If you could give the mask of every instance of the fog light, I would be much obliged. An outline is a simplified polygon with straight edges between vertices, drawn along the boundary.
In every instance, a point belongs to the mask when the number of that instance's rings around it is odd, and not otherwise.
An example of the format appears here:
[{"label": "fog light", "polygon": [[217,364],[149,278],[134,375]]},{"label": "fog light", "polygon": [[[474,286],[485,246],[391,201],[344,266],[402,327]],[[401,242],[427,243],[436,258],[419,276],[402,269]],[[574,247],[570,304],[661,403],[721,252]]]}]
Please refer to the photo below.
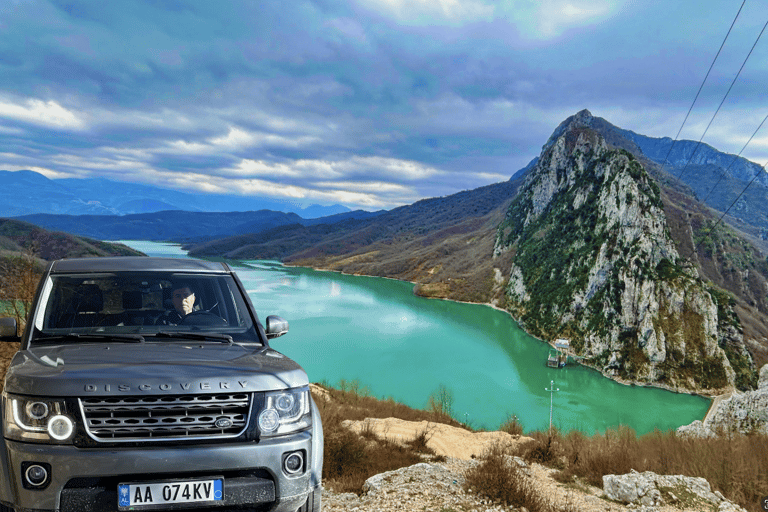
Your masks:
[{"label": "fog light", "polygon": [[46,469],[40,465],[35,464],[28,467],[25,473],[25,477],[27,481],[31,486],[38,487],[43,485],[47,481],[48,477],[48,473]]},{"label": "fog light", "polygon": [[21,463],[21,477],[20,481],[23,487],[28,490],[39,491],[47,488],[51,482],[52,476],[52,470],[50,464],[42,462],[26,461]]},{"label": "fog light", "polygon": [[301,452],[294,452],[285,457],[283,464],[284,470],[287,474],[295,474],[300,472],[303,468],[303,456]]}]

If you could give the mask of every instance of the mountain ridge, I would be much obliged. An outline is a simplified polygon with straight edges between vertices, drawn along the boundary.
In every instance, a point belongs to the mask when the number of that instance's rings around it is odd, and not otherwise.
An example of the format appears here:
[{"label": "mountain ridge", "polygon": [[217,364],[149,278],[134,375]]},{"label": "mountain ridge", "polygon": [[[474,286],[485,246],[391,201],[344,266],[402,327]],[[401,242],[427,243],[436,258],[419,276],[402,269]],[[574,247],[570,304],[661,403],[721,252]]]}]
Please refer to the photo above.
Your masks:
[{"label": "mountain ridge", "polygon": [[186,192],[138,183],[116,181],[104,178],[68,178],[52,180],[39,173],[28,170],[16,171],[0,171],[0,217],[15,217],[43,213],[77,215],[122,215],[172,210],[219,212],[222,204],[227,204],[230,211],[250,211],[266,209],[297,214],[307,219],[349,212],[349,208],[339,204],[329,206],[313,205],[301,207],[295,201],[261,198],[231,194],[209,194]]},{"label": "mountain ridge", "polygon": [[32,223],[48,229],[65,231],[78,235],[105,240],[141,239],[159,241],[190,242],[230,236],[240,233],[254,233],[280,226],[292,224],[308,225],[339,222],[348,219],[362,218],[375,216],[379,212],[351,211],[314,219],[305,219],[294,213],[287,213],[268,210],[237,212],[196,212],[181,210],[166,210],[157,212],[122,215],[94,215],[36,214],[15,217],[16,219]]},{"label": "mountain ridge", "polygon": [[62,232],[50,231],[30,223],[13,219],[0,218],[0,256],[11,256],[21,254],[28,254],[45,261],[49,261],[65,258],[110,256],[142,256],[145,254],[121,244],[115,244],[86,238]]}]

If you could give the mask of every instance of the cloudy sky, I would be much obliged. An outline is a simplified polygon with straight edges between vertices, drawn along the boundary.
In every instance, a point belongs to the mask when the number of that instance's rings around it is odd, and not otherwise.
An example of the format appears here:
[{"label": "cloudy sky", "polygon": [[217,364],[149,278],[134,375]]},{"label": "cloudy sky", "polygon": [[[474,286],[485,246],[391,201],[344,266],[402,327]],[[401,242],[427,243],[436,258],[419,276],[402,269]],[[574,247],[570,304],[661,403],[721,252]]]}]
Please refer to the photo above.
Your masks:
[{"label": "cloudy sky", "polygon": [[[649,136],[675,136],[742,0],[398,0],[158,1],[0,0],[0,170],[32,169],[52,178],[98,176],[189,191],[238,194],[290,200],[302,205],[340,203],[352,208],[381,209],[505,180],[533,159],[559,122],[583,108],[620,126]],[[736,154],[768,112],[768,33],[759,42],[703,142]],[[698,140],[768,18],[768,5],[762,0],[747,1],[680,137]],[[768,160],[768,126],[743,154],[762,165]]]}]

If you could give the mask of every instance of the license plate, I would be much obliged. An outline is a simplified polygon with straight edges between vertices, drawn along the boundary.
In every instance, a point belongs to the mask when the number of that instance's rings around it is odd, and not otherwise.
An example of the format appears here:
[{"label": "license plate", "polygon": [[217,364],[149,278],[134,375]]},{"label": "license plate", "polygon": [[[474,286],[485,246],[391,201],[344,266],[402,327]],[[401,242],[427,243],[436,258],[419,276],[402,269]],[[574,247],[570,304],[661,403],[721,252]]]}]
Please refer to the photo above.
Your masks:
[{"label": "license plate", "polygon": [[186,480],[159,482],[122,483],[118,485],[118,508],[122,511],[134,510],[163,509],[166,505],[183,504],[213,504],[223,501],[223,478],[202,480]]}]

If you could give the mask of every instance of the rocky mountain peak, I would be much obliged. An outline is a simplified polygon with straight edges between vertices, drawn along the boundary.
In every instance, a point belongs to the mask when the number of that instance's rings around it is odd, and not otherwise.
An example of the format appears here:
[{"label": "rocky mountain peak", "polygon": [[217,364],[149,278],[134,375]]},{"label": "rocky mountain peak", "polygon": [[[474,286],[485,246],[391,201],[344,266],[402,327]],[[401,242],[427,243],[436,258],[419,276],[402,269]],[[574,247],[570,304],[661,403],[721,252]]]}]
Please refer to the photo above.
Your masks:
[{"label": "rocky mountain peak", "polygon": [[[590,127],[595,118],[585,109],[563,122],[548,141],[498,230],[494,256],[510,253],[512,264],[508,271],[507,306],[529,332],[545,339],[571,337],[573,347],[590,363],[608,374],[676,389],[695,390],[733,387],[735,373],[721,344],[726,345],[717,300],[703,287],[695,271],[681,261],[668,228],[658,186],[632,154],[611,148],[600,134]],[[743,343],[732,342],[740,356],[744,354]]]},{"label": "rocky mountain peak", "polygon": [[580,128],[590,128],[595,118],[594,118],[589,110],[583,109],[574,115],[570,116],[561,123],[555,130],[543,147],[543,152],[550,148],[557,139],[569,130]]}]

